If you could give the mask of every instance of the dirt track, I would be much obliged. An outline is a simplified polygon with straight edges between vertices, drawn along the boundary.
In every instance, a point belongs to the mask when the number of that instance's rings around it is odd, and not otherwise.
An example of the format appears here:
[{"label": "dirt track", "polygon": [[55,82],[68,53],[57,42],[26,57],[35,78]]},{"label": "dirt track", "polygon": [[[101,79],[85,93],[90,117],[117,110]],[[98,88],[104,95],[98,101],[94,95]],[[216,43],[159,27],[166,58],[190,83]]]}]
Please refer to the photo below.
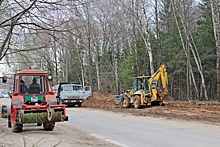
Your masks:
[{"label": "dirt track", "polygon": [[110,94],[107,95],[103,94],[94,93],[93,96],[89,97],[83,104],[84,107],[88,107],[97,109],[101,109],[118,113],[128,113],[134,115],[142,116],[161,117],[169,119],[177,119],[185,121],[197,121],[205,123],[209,123],[217,125],[220,125],[220,103],[216,101],[211,102],[209,101],[189,101],[191,102],[185,101],[186,102],[180,101],[164,101],[165,106],[159,106],[147,107],[140,109],[130,108],[126,108],[121,111],[121,110],[118,105],[116,105],[114,100],[114,96]]}]

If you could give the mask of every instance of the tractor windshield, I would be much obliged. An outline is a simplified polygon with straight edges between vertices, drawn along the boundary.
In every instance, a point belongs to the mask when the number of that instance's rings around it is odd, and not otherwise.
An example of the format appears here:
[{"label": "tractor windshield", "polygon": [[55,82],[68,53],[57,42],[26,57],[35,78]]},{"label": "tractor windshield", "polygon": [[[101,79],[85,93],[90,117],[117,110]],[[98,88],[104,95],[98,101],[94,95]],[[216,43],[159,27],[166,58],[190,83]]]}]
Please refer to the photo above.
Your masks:
[{"label": "tractor windshield", "polygon": [[47,92],[45,79],[47,78],[44,76],[21,76],[20,79],[20,93],[25,94],[43,94]]}]

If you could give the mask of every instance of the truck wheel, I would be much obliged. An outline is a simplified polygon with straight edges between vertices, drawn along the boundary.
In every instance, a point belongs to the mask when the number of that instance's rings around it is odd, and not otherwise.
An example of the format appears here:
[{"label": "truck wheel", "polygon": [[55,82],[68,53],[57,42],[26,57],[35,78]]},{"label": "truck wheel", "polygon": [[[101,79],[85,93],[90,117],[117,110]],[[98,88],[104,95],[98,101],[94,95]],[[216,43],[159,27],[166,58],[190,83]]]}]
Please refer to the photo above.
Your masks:
[{"label": "truck wheel", "polygon": [[123,107],[125,108],[129,108],[130,106],[130,99],[127,97],[125,97],[123,103]]},{"label": "truck wheel", "polygon": [[7,106],[3,105],[2,106],[2,113],[7,113]]},{"label": "truck wheel", "polygon": [[78,103],[78,107],[81,107],[81,103]]},{"label": "truck wheel", "polygon": [[15,123],[15,124],[12,129],[13,132],[17,133],[22,132],[23,126],[22,124]]},{"label": "truck wheel", "polygon": [[141,97],[137,95],[134,97],[134,108],[138,108],[137,109],[141,108]]},{"label": "truck wheel", "polygon": [[37,126],[42,126],[42,123],[37,123]]},{"label": "truck wheel", "polygon": [[49,123],[43,123],[43,126],[44,130],[49,131],[53,131],[53,130],[55,126],[55,122],[51,122]]},{"label": "truck wheel", "polygon": [[0,117],[2,118],[6,118],[7,116],[7,106],[5,105],[0,105]]}]

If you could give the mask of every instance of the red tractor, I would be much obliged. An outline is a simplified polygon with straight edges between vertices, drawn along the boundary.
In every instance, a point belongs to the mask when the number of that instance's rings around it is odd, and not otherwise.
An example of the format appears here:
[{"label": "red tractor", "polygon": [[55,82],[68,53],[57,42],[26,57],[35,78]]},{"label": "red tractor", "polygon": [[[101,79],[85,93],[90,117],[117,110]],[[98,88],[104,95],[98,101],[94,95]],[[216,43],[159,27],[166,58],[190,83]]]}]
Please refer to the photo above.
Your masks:
[{"label": "red tractor", "polygon": [[55,122],[68,121],[68,116],[66,116],[66,109],[65,105],[57,105],[57,101],[56,96],[52,91],[50,82],[52,78],[46,71],[42,70],[33,70],[30,68],[27,70],[22,70],[18,72],[14,75],[14,91],[10,98],[12,98],[11,103],[11,109],[8,109],[8,127],[12,127],[12,132],[21,132],[23,128],[23,124],[30,123],[37,123],[37,127],[43,125],[44,130],[52,131],[55,126]]}]

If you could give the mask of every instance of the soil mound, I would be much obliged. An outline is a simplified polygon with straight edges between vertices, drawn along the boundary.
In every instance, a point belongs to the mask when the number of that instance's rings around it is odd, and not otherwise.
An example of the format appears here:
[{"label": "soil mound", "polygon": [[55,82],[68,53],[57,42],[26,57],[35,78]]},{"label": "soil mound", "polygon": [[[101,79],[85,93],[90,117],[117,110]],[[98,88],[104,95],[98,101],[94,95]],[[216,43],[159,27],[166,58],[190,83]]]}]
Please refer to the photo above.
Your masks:
[{"label": "soil mound", "polygon": [[112,111],[116,113],[128,113],[132,115],[145,116],[157,117],[161,117],[171,119],[177,119],[189,121],[197,121],[216,124],[220,125],[220,103],[217,101],[173,101],[165,100],[163,106],[144,107],[140,109],[130,108],[124,108],[121,110],[119,104],[118,106],[115,102],[115,96],[111,94],[103,94],[95,92],[95,93],[86,100],[83,102],[82,106],[92,108],[105,110],[110,111]]},{"label": "soil mound", "polygon": [[95,92],[94,92],[92,96],[88,97],[87,100],[84,101],[82,105],[82,106],[86,107],[99,108],[116,108],[117,106],[115,102],[114,95],[110,94],[103,94]]}]

